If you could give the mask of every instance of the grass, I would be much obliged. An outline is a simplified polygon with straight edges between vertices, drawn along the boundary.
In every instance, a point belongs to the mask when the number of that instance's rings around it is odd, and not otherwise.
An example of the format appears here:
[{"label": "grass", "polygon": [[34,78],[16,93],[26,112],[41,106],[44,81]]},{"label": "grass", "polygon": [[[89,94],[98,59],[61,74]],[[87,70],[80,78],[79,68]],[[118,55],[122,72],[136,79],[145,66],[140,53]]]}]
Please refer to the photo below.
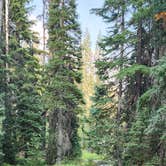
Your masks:
[{"label": "grass", "polygon": [[[95,161],[101,161],[103,160],[103,156],[83,150],[82,153],[82,157],[79,158],[74,160],[70,160],[64,161],[59,165],[53,165],[56,166],[95,166],[97,165]],[[21,161],[22,160],[19,160],[19,164],[16,166],[46,166],[45,162],[43,161],[45,160],[35,160],[29,159],[28,161],[27,159],[25,163],[25,160]],[[4,164],[2,165],[5,166],[10,166],[12,165]]]},{"label": "grass", "polygon": [[92,153],[84,150],[82,153],[82,157],[79,159],[78,159],[71,161],[62,162],[62,164],[58,165],[54,165],[57,166],[96,166],[96,163],[94,161],[100,160],[99,161],[103,160],[103,156],[95,154],[96,153]]},{"label": "grass", "polygon": [[95,153],[93,153],[83,150],[82,155],[82,159],[85,160],[102,160],[103,158],[104,157]]}]

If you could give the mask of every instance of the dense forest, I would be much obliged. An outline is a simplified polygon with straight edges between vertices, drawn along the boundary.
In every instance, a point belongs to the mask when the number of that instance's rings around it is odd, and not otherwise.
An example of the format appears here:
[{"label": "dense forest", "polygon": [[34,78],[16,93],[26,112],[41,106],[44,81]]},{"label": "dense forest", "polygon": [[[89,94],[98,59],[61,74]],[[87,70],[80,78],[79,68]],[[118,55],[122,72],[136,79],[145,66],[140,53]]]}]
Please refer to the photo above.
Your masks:
[{"label": "dense forest", "polygon": [[42,0],[43,11],[39,17],[42,24],[42,34],[36,33],[33,28],[35,21],[29,18],[33,9],[31,0],[0,0],[0,165],[5,166],[15,165],[20,166],[44,166],[48,165],[77,166],[166,166],[166,0],[103,0],[103,5],[98,8],[92,8],[90,13],[101,18],[107,27],[105,35],[99,33],[95,48],[91,48],[91,35],[87,29],[83,34],[79,20],[79,13],[76,0]]}]

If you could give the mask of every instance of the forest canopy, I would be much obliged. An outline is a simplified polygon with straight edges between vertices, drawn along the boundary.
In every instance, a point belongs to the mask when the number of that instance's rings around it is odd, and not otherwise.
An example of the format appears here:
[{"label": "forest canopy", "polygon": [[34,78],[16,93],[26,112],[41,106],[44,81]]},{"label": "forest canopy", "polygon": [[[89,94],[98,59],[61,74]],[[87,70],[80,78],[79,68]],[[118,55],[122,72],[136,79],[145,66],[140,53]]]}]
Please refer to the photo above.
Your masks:
[{"label": "forest canopy", "polygon": [[[81,0],[42,0],[39,5],[42,9],[36,21],[32,19],[32,13],[35,9],[31,0],[0,0],[0,165],[5,166],[15,165],[20,166],[44,166],[48,165],[79,166],[166,166],[166,160],[166,2],[162,0],[103,0],[99,7],[94,6],[89,12],[96,18],[100,18],[106,27],[101,26],[103,34],[99,33],[94,47],[92,32],[96,30],[94,25],[94,30],[84,29],[80,20],[80,14],[83,7],[78,6]],[[36,32],[38,21],[41,25],[39,32]],[[88,1],[83,2],[88,6]]]}]

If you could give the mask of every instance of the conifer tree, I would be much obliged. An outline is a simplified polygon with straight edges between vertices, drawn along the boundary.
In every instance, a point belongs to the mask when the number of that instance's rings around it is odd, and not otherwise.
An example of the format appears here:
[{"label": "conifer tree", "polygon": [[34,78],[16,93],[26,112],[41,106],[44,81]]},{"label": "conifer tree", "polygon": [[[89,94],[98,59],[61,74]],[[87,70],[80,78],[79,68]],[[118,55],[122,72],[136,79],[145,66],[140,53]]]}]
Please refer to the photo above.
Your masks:
[{"label": "conifer tree", "polygon": [[82,95],[80,91],[76,85],[76,81],[78,84],[81,80],[80,68],[81,64],[80,36],[81,33],[79,25],[77,21],[77,17],[75,0],[66,0],[68,1],[60,0],[52,0],[49,5],[49,19],[48,23],[49,31],[49,39],[48,44],[50,52],[52,57],[47,67],[47,84],[46,93],[47,103],[50,109],[49,116],[49,137],[48,144],[47,161],[49,164],[53,164],[56,162],[60,162],[65,156],[69,158],[70,157],[79,156],[80,152],[79,142],[77,132],[78,126],[78,122],[77,115],[80,109],[80,103],[82,100]]},{"label": "conifer tree", "polygon": [[[3,144],[4,162],[14,164],[16,154],[21,155],[26,158],[32,155],[34,150],[39,149],[41,130],[41,117],[40,86],[41,86],[39,82],[40,78],[40,69],[38,60],[35,58],[33,50],[33,43],[36,39],[30,29],[31,23],[28,19],[28,10],[26,5],[29,1],[26,0],[22,1],[15,0],[10,2],[7,6],[10,10],[8,19],[10,17],[9,31],[4,33],[8,36],[9,41],[8,52],[6,60],[6,81],[7,79],[6,86],[7,90],[5,92],[5,119],[3,124],[4,136],[3,140]],[[7,48],[7,41],[6,46]]]},{"label": "conifer tree", "polygon": [[[162,118],[164,117],[165,111],[163,102],[161,98],[166,95],[159,90],[163,85],[158,79],[164,76],[160,73],[163,73],[165,69],[164,60],[165,53],[162,49],[165,40],[163,28],[159,24],[161,25],[162,20],[156,24],[154,20],[154,16],[156,11],[157,4],[160,6],[162,2],[153,3],[149,1],[149,5],[147,8],[143,7],[144,13],[139,4],[139,8],[137,15],[142,17],[142,22],[143,28],[146,27],[144,23],[149,21],[150,23],[152,20],[152,24],[146,29],[146,36],[144,31],[142,39],[143,43],[142,44],[144,58],[142,58],[142,62],[151,68],[149,70],[151,74],[151,79],[147,79],[144,75],[144,79],[142,76],[141,87],[143,94],[137,102],[137,109],[135,119],[131,127],[129,134],[129,140],[127,144],[126,152],[125,157],[126,155],[125,161],[127,161],[126,165],[132,164],[143,165],[164,165],[165,149],[165,144],[163,140],[163,129],[160,125],[165,125]],[[150,67],[157,64],[161,56],[160,64],[154,67]],[[150,36],[148,43],[147,41],[147,36]],[[161,116],[158,115],[159,111]],[[149,6],[151,6],[150,11]],[[149,85],[149,80],[151,81]],[[149,89],[145,92],[147,88]],[[150,29],[148,32],[148,28]],[[146,49],[148,50],[146,53]],[[160,123],[156,121],[162,122]],[[160,146],[162,143],[162,147]]]},{"label": "conifer tree", "polygon": [[80,90],[81,88],[84,97],[85,103],[85,105],[83,105],[84,112],[83,113],[81,116],[81,120],[83,121],[79,122],[83,125],[81,126],[82,130],[82,136],[81,134],[82,140],[82,144],[84,148],[87,147],[87,141],[86,143],[87,138],[86,133],[88,129],[88,126],[87,119],[89,119],[89,109],[91,108],[93,101],[92,103],[92,99],[91,99],[94,94],[94,90],[96,85],[99,84],[99,80],[96,71],[95,62],[99,59],[100,49],[98,46],[97,42],[95,50],[92,50],[91,47],[91,40],[90,35],[88,30],[87,28],[83,37],[81,47],[82,45],[82,81],[80,85]]},{"label": "conifer tree", "polygon": [[4,35],[2,27],[3,27],[3,19],[4,5],[3,0],[0,0],[0,67],[1,65],[0,70],[0,164],[2,164],[3,160],[2,145],[2,135],[3,137],[2,128],[2,121],[4,120],[2,120],[4,113],[4,70],[3,66],[4,68],[4,63],[3,48],[3,35]]},{"label": "conifer tree", "polygon": [[85,33],[85,35],[82,42],[82,64],[83,62],[82,69],[82,74],[83,78],[82,80],[81,87],[80,87],[84,95],[84,97],[86,105],[85,104],[86,110],[89,110],[92,103],[91,102],[91,98],[94,92],[94,87],[96,83],[95,80],[95,74],[96,76],[95,69],[95,56],[91,48],[90,33],[89,35],[88,28]]},{"label": "conifer tree", "polygon": [[[111,23],[111,27],[109,27],[109,35],[101,40],[99,44],[102,50],[102,57],[96,64],[98,71],[98,73],[103,82],[107,92],[108,98],[107,102],[110,103],[102,105],[104,110],[105,105],[114,105],[113,109],[109,113],[109,109],[107,109],[107,115],[111,115],[109,117],[105,117],[105,123],[110,124],[108,128],[106,125],[104,129],[107,136],[107,140],[110,140],[109,144],[112,144],[113,148],[109,151],[107,155],[111,153],[113,154],[115,160],[117,165],[122,166],[122,152],[123,146],[121,137],[122,131],[121,127],[122,121],[122,114],[123,107],[122,103],[123,89],[124,84],[122,79],[112,79],[113,75],[123,69],[123,64],[126,59],[127,51],[127,47],[128,47],[126,43],[129,38],[130,32],[124,27],[126,26],[125,17],[127,10],[127,1],[120,0],[115,2],[113,1],[105,1],[102,8],[98,9],[92,9],[95,13],[103,18],[106,23]],[[111,94],[115,94],[115,90],[116,88],[118,100],[113,97],[110,97]],[[107,131],[114,133],[114,138],[113,136],[111,140]],[[113,90],[111,93],[111,88]],[[96,120],[99,121],[100,118]],[[99,113],[99,115],[101,114],[103,113]],[[102,96],[99,97],[102,98]],[[98,111],[101,112],[103,111]],[[96,128],[97,130],[97,125]]]},{"label": "conifer tree", "polygon": [[[150,111],[154,107],[153,102],[148,100],[146,104],[152,108],[148,108],[147,106],[140,106],[140,98],[147,99],[147,90],[152,88],[156,84],[151,73],[151,68],[157,61],[161,57],[158,55],[164,54],[163,44],[162,44],[164,37],[163,25],[159,29],[154,21],[154,15],[153,11],[156,7],[152,1],[121,1],[115,2],[106,0],[102,8],[94,10],[96,14],[102,17],[107,23],[111,23],[112,26],[110,34],[99,43],[103,51],[103,59],[97,62],[98,73],[104,81],[106,83],[115,85],[117,79],[112,79],[112,74],[113,70],[116,71],[119,82],[118,94],[120,102],[115,113],[118,116],[112,116],[110,113],[110,118],[106,119],[105,124],[111,119],[113,120],[108,123],[114,125],[114,130],[112,130],[112,139],[107,139],[113,147],[113,153],[111,153],[113,165],[137,165],[152,164],[150,160],[157,154],[155,152],[151,153],[155,149],[152,145],[152,141],[157,146],[160,135],[155,142],[153,136],[149,137],[144,133],[148,132],[147,127],[152,117]],[[163,164],[163,157],[165,154],[165,148],[159,148],[161,156],[160,162]],[[129,16],[126,21],[119,25],[119,17],[124,18],[122,17]],[[104,103],[100,108],[99,114],[100,116],[104,115],[101,110],[105,108]],[[106,132],[110,129],[108,126],[101,130]],[[93,124],[102,122],[99,117]],[[132,12],[131,15],[126,14],[128,8]],[[97,131],[99,126],[93,127]],[[107,88],[106,94],[110,91]],[[162,2],[158,2],[160,7]],[[112,100],[111,103],[117,103]],[[125,29],[125,25],[129,25]],[[160,109],[158,110],[162,111],[165,109]],[[119,67],[121,71],[118,71]],[[162,136],[162,130],[160,130]],[[97,137],[95,138],[101,140]],[[122,30],[120,33],[119,30]],[[120,27],[124,29],[120,29]],[[162,143],[163,147],[165,147]]]},{"label": "conifer tree", "polygon": [[14,120],[12,114],[12,107],[11,100],[12,90],[10,74],[9,67],[10,63],[9,65],[9,2],[10,1],[6,0],[4,4],[4,24],[3,28],[4,36],[4,52],[3,52],[5,56],[4,64],[5,72],[4,79],[5,77],[3,84],[4,82],[4,109],[4,115],[5,117],[3,123],[3,129],[4,133],[3,140],[3,145],[2,147],[4,155],[4,161],[9,163],[11,164],[15,164],[15,142],[13,129],[14,125]]}]

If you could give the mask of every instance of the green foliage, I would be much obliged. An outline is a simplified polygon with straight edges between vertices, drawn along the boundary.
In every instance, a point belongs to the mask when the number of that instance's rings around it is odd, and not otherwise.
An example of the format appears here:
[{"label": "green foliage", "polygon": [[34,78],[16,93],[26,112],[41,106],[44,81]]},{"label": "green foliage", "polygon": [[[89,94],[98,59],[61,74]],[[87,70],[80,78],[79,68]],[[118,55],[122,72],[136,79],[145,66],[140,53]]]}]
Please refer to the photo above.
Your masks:
[{"label": "green foliage", "polygon": [[82,156],[83,157],[72,160],[63,161],[61,164],[63,166],[79,166],[77,165],[84,166],[96,166],[97,164],[97,162],[101,162],[102,164],[103,156],[95,154],[96,153],[92,153],[84,150],[83,149]]},{"label": "green foliage", "polygon": [[3,162],[3,158],[2,145],[2,140],[3,134],[0,130],[0,150],[1,148],[0,153],[0,164],[4,163]]},{"label": "green foliage", "polygon": [[98,154],[102,154],[106,157],[112,154],[113,154],[114,144],[115,138],[113,134],[116,131],[117,127],[115,123],[114,125],[114,119],[116,112],[116,100],[114,97],[114,91],[109,89],[108,89],[107,85],[101,85],[98,87],[96,87],[95,96],[93,97],[93,101],[94,103],[90,111],[90,117],[88,120],[90,126],[88,131],[87,134],[89,138],[88,141],[88,148],[97,153]]},{"label": "green foliage", "polygon": [[144,65],[134,64],[133,65],[120,71],[117,75],[117,76],[119,79],[123,79],[125,77],[130,77],[134,76],[137,72],[139,72],[143,74],[149,75],[150,73],[150,68]]},{"label": "green foliage", "polygon": [[87,29],[84,36],[83,35],[82,48],[82,81],[80,85],[80,89],[82,90],[84,97],[85,101],[85,105],[83,107],[86,109],[84,115],[86,116],[88,114],[87,112],[90,108],[92,104],[91,97],[93,96],[94,92],[94,88],[98,81],[98,79],[96,73],[96,69],[94,63],[95,63],[95,59],[97,59],[98,53],[96,48],[96,52],[94,53],[91,48],[90,34],[89,33]]},{"label": "green foliage", "polygon": [[[42,111],[41,100],[41,86],[42,86],[40,81],[41,77],[41,69],[38,61],[35,57],[33,51],[33,39],[36,38],[30,28],[32,24],[28,19],[28,11],[27,4],[31,1],[27,0],[22,1],[14,0],[9,3],[9,7],[10,11],[9,14],[10,20],[9,31],[9,54],[5,55],[6,59],[1,58],[4,69],[6,65],[5,63],[8,63],[8,70],[5,70],[4,79],[3,78],[2,72],[0,76],[2,81],[2,87],[0,91],[3,97],[3,103],[0,99],[0,109],[4,108],[3,133],[2,144],[3,144],[2,148],[4,155],[4,162],[12,164],[16,164],[16,156],[28,158],[30,156],[37,155],[32,152],[39,150],[41,146],[41,138],[42,122],[41,115]],[[3,54],[5,54],[3,49]],[[10,27],[11,25],[14,27]]]},{"label": "green foliage", "polygon": [[3,68],[4,62],[2,58],[2,47],[1,49],[2,45],[2,42],[0,42],[0,65],[1,66],[0,69],[0,74],[1,72],[0,77],[0,165],[2,164],[3,160],[2,144],[3,133],[2,130],[2,125],[4,114],[4,90],[3,92],[4,88],[3,83],[4,74],[4,70]]},{"label": "green foliage", "polygon": [[[58,157],[62,158],[65,157],[72,158],[80,155],[81,151],[80,150],[79,140],[77,132],[78,127],[78,122],[77,115],[81,109],[80,105],[83,103],[82,94],[78,88],[76,83],[80,83],[81,79],[80,69],[81,67],[81,57],[82,59],[80,43],[81,37],[81,33],[78,21],[77,22],[78,17],[76,11],[76,7],[75,0],[73,0],[62,3],[60,1],[52,0],[49,5],[49,11],[48,28],[49,36],[48,45],[50,53],[52,57],[46,67],[46,75],[45,80],[46,84],[45,103],[48,107],[50,111],[50,113],[53,117],[50,116],[51,120],[49,122],[49,136],[48,147],[49,145],[48,154],[48,163],[54,164]],[[71,144],[71,148],[67,152],[63,152],[62,156],[57,156],[58,150],[57,144],[58,140],[57,136],[60,131],[58,127],[61,122],[54,125],[56,120],[59,121],[63,120],[66,123],[61,124],[68,137]],[[59,119],[59,114],[64,114],[64,119]],[[60,148],[63,148],[61,144]]]},{"label": "green foliage", "polygon": [[154,13],[157,13],[162,12],[166,10],[166,5],[163,0],[157,0],[159,1],[153,0],[154,9]]},{"label": "green foliage", "polygon": [[[153,20],[155,11],[160,10],[162,5],[164,9],[165,3],[162,1],[150,1],[136,0],[126,1],[120,0],[118,1],[106,0],[101,8],[91,10],[96,14],[100,16],[110,27],[108,29],[108,35],[103,37],[100,43],[100,46],[102,50],[102,57],[96,64],[99,76],[105,85],[105,89],[97,89],[94,99],[94,104],[91,110],[91,115],[89,120],[90,126],[90,133],[88,133],[90,140],[90,147],[98,153],[104,154],[111,159],[113,165],[158,165],[164,165],[165,159],[165,135],[163,135],[165,123],[163,120],[165,119],[165,72],[165,60],[162,49],[164,45],[163,41],[165,41],[164,29],[161,27],[161,23],[157,23]],[[114,104],[114,108],[110,106]],[[111,96],[111,89],[113,94]],[[157,60],[161,58],[159,62]],[[119,101],[117,103],[117,97]]]},{"label": "green foliage", "polygon": [[[45,125],[47,112],[49,112],[49,121],[48,156],[47,163],[53,164],[62,159],[62,165],[75,166],[96,166],[104,158],[110,160],[113,166],[150,166],[154,165],[159,166],[164,166],[166,162],[166,135],[165,131],[166,123],[166,83],[165,24],[161,19],[155,22],[154,18],[155,14],[165,11],[166,3],[162,0],[131,0],[127,1],[123,0],[105,0],[102,7],[97,9],[93,9],[92,12],[101,17],[108,24],[107,35],[102,38],[99,42],[102,56],[95,64],[98,71],[97,72],[102,82],[92,79],[95,75],[95,66],[91,63],[92,55],[89,36],[87,35],[82,45],[83,59],[81,53],[81,33],[76,10],[76,4],[75,0],[62,1],[53,0],[49,2],[49,8],[48,31],[49,35],[48,46],[51,57],[42,75],[41,67],[34,54],[39,51],[33,46],[38,40],[30,28],[32,24],[28,19],[30,0],[12,0],[9,4],[9,52],[5,54],[4,24],[0,36],[0,165],[4,165],[13,164],[29,166],[46,165],[43,157],[44,153],[41,149],[45,134],[43,130]],[[85,108],[90,110],[90,116],[84,119],[89,128],[83,129],[86,134],[85,141],[88,145],[88,150],[94,153],[84,151],[81,158],[80,138],[78,136],[79,120],[77,116],[82,114],[82,105],[84,101],[82,97],[82,92],[78,89],[78,84],[81,83],[82,77],[80,68],[82,69],[84,78],[82,87],[83,93],[90,104]],[[92,90],[97,82],[101,82],[99,86]],[[91,102],[89,98],[94,94]],[[82,67],[82,61],[86,63]],[[3,21],[4,19],[4,10],[3,11]],[[64,150],[66,145],[68,149]]]},{"label": "green foliage", "polygon": [[[158,153],[163,153],[161,152],[165,147],[165,138],[164,129],[166,125],[165,123],[166,109],[164,103],[166,93],[162,90],[165,88],[165,80],[164,82],[165,76],[165,57],[164,57],[160,60],[158,65],[152,68],[152,74],[154,77],[156,84],[150,89],[142,95],[139,101],[137,110],[138,110],[137,116],[135,119],[135,121],[132,126],[130,134],[130,140],[126,146],[127,147],[126,152],[127,156],[125,157],[129,158],[125,161],[129,161],[130,165],[138,162],[145,163],[148,165],[158,164],[160,163],[161,164],[165,162],[165,159],[159,156],[158,157]],[[144,153],[141,152],[144,151]]]},{"label": "green foliage", "polygon": [[[99,42],[102,52],[102,58],[96,62],[97,72],[99,76],[103,82],[102,86],[96,88],[95,94],[93,98],[94,105],[92,106],[91,113],[89,121],[90,125],[90,129],[88,133],[89,137],[89,147],[98,154],[103,154],[107,158],[111,160],[113,165],[118,165],[119,160],[121,160],[121,155],[123,148],[123,122],[121,118],[117,118],[119,113],[117,95],[118,90],[119,82],[114,76],[118,73],[119,69],[123,70],[123,65],[128,63],[128,59],[125,55],[130,54],[126,43],[130,40],[132,33],[126,29],[126,23],[124,19],[128,10],[128,2],[121,0],[116,1],[109,0],[104,2],[102,7],[98,9],[94,9],[93,12],[98,15],[101,16],[104,21],[110,24],[110,26],[108,29],[108,35],[103,37],[103,39]],[[128,73],[132,73],[130,69]]]},{"label": "green foliage", "polygon": [[41,152],[37,151],[35,151],[35,155],[32,156],[28,158],[22,158],[20,159],[19,157],[17,164],[18,162],[17,166],[38,166],[36,165],[45,166],[46,165],[45,161],[42,157],[42,156]]}]

